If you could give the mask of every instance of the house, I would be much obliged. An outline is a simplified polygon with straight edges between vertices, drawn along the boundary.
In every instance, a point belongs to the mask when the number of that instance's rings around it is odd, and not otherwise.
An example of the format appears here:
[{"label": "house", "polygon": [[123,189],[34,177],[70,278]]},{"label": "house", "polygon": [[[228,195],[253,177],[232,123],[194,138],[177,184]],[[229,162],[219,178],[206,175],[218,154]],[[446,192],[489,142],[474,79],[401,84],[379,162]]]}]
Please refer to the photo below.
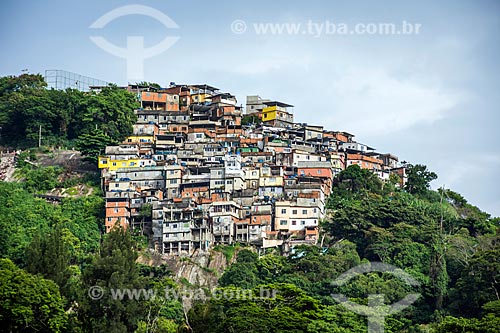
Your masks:
[{"label": "house", "polygon": [[137,117],[132,134],[118,145],[108,146],[98,160],[105,200],[105,225],[107,233],[116,225],[136,230],[152,238],[156,253],[168,255],[191,255],[196,251],[206,251],[216,244],[231,244],[238,242],[252,245],[259,250],[279,246],[282,253],[288,253],[296,244],[314,244],[319,241],[321,220],[325,218],[327,199],[331,192],[334,176],[350,165],[358,165],[373,172],[382,179],[387,179],[392,174],[398,174],[401,188],[406,180],[406,168],[398,166],[397,155],[379,153],[369,146],[355,141],[352,133],[326,129],[321,125],[294,122],[293,105],[256,96],[247,96],[245,115],[257,116],[261,120],[242,126],[243,107],[237,104],[236,96],[206,84],[176,84],[172,82],[166,89],[147,85],[131,85],[126,88],[136,95],[141,107],[134,111]]},{"label": "house", "polygon": [[246,109],[245,107],[246,114],[251,114],[260,113],[267,105],[263,103],[270,102],[270,100],[268,99],[264,99],[257,95],[246,96]]},{"label": "house", "polygon": [[240,213],[241,207],[233,201],[218,201],[212,203],[209,209],[209,215],[211,230],[215,243],[224,244],[230,244],[234,243],[235,239],[234,223],[240,220]]},{"label": "house", "polygon": [[297,235],[307,227],[318,227],[321,217],[320,212],[317,206],[289,201],[280,201],[275,203],[275,224],[274,229],[279,231],[292,233]]},{"label": "house", "polygon": [[361,154],[359,153],[355,153],[353,154],[347,154],[347,166],[353,165],[355,164],[360,166],[360,168],[370,170],[376,173],[381,171],[383,166],[383,161],[375,157]]},{"label": "house", "polygon": [[164,197],[167,199],[171,199],[180,196],[181,194],[180,186],[182,181],[182,173],[183,167],[179,165],[164,165],[165,173],[165,182]]},{"label": "house", "polygon": [[289,112],[287,108],[293,108],[293,105],[277,101],[268,101],[262,103],[266,106],[261,110],[261,120],[267,125],[279,127],[290,127],[293,123],[293,113]]}]

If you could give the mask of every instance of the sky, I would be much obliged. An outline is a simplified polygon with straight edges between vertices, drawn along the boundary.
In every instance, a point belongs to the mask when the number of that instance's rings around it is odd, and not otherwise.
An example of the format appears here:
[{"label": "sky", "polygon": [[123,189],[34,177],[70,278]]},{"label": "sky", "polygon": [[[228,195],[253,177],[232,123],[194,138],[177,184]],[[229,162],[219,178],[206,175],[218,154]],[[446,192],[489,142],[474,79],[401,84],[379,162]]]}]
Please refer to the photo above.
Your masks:
[{"label": "sky", "polygon": [[[295,121],[321,125],[328,129],[346,131],[356,135],[356,139],[384,153],[390,152],[411,163],[425,164],[440,177],[432,183],[433,188],[444,186],[463,194],[468,201],[495,216],[500,216],[500,89],[500,1],[260,1],[99,1],[44,1],[2,0],[0,4],[0,75],[19,75],[25,68],[31,73],[44,73],[46,69],[61,69],[123,85],[132,82],[126,60],[104,50],[91,40],[91,36],[101,36],[117,47],[126,48],[129,36],[142,36],[146,48],[155,46],[167,37],[177,37],[171,46],[143,61],[143,79],[166,87],[169,83],[207,83],[235,95],[243,106],[247,95],[255,95],[292,104]],[[127,15],[116,18],[99,29],[89,27],[106,13],[127,5],[140,5],[152,8],[169,17],[168,23],[128,8]],[[405,24],[419,33],[381,34],[377,28],[382,23],[392,24],[399,30]],[[267,23],[284,30],[272,33]],[[366,33],[368,27],[375,27],[375,33]]]}]

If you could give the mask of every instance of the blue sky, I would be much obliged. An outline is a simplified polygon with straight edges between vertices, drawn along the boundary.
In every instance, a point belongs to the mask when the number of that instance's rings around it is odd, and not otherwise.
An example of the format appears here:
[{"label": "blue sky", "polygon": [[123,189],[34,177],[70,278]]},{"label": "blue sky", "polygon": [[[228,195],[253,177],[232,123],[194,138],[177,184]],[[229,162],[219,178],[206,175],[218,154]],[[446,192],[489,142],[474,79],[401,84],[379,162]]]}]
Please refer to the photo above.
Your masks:
[{"label": "blue sky", "polygon": [[[32,73],[43,73],[45,69],[62,69],[120,84],[127,84],[126,61],[107,53],[95,45],[89,37],[98,34],[119,46],[125,46],[127,36],[144,36],[145,46],[153,46],[169,35],[181,37],[176,43],[163,53],[144,61],[144,79],[166,85],[172,81],[179,83],[207,83],[233,93],[243,105],[247,94],[256,94],[294,104],[295,121],[306,122],[353,133],[360,142],[366,143],[382,152],[392,152],[408,162],[425,164],[440,175],[433,187],[444,185],[461,193],[472,203],[496,216],[500,216],[500,133],[499,82],[500,2],[495,1],[267,1],[17,1],[4,0],[0,4],[0,75],[19,74],[25,67]],[[400,23],[404,21],[421,24],[419,35],[356,35],[258,34],[253,30],[253,24],[263,23],[306,24],[310,21],[317,23],[328,22],[352,26],[359,23]],[[179,29],[168,29],[156,20],[142,15],[131,15],[117,19],[98,31],[88,28],[94,21],[111,10],[129,4],[140,4],[158,9],[177,23]],[[231,32],[231,23],[237,19],[247,22],[247,31],[241,35]]]}]

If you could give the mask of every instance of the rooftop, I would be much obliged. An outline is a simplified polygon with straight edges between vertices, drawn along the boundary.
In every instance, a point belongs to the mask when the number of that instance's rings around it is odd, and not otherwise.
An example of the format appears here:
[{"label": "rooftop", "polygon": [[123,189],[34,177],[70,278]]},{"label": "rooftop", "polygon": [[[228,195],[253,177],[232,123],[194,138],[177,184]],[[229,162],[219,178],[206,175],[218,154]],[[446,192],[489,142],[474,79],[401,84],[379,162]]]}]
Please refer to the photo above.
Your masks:
[{"label": "rooftop", "polygon": [[272,106],[287,107],[292,107],[294,106],[283,102],[277,101],[263,101],[263,105],[264,104],[268,106]]}]

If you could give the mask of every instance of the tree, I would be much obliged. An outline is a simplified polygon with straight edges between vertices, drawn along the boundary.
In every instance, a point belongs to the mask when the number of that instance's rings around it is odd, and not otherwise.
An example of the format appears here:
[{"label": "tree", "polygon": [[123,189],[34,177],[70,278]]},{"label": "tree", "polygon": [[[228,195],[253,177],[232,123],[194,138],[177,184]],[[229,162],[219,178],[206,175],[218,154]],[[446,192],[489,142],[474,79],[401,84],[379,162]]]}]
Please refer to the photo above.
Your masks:
[{"label": "tree", "polygon": [[36,198],[18,183],[12,183],[0,182],[0,205],[1,209],[0,220],[0,255],[13,261],[22,267],[26,266],[26,250],[36,235],[47,235],[51,233],[51,227],[61,224],[63,237],[69,245],[73,264],[80,264],[84,257],[97,250],[99,246],[100,230],[104,216],[103,199],[97,194],[86,197],[76,198],[65,198],[60,205],[49,204],[45,200]]},{"label": "tree", "polygon": [[462,270],[462,275],[457,282],[453,300],[459,303],[454,306],[459,310],[461,315],[477,316],[481,311],[481,307],[488,302],[500,300],[500,263],[498,259],[500,256],[500,244],[496,244],[494,248],[476,252],[469,260],[469,265]]},{"label": "tree", "polygon": [[29,274],[17,267],[8,259],[0,259],[0,321],[2,324],[2,330],[9,332],[59,332],[63,331],[67,322],[67,316],[64,310],[64,300],[61,298],[57,284],[52,281],[44,279],[42,277]]},{"label": "tree", "polygon": [[437,174],[433,172],[427,170],[427,166],[420,164],[413,165],[409,163],[406,168],[408,177],[405,188],[409,193],[414,194],[425,194],[430,187],[430,183],[437,178]]},{"label": "tree", "polygon": [[104,133],[100,130],[95,130],[91,133],[83,134],[79,136],[76,142],[76,147],[86,158],[89,162],[97,163],[97,160],[100,155],[104,154],[104,150],[106,146],[113,144],[115,142],[108,135]]},{"label": "tree", "polygon": [[146,87],[151,87],[155,89],[161,89],[161,87],[158,83],[143,81],[136,83],[136,85]]},{"label": "tree", "polygon": [[313,320],[318,318],[318,314],[320,307],[319,301],[308,295],[301,289],[291,284],[283,283],[277,283],[263,285],[252,290],[244,290],[233,287],[227,287],[218,289],[215,296],[207,302],[196,304],[189,312],[189,321],[194,332],[212,333],[227,332],[251,332],[255,333],[266,332],[306,332],[308,324]]},{"label": "tree", "polygon": [[243,125],[258,124],[261,122],[259,118],[257,116],[253,115],[245,115],[242,117],[241,124]]},{"label": "tree", "polygon": [[[139,276],[139,271],[136,265],[137,254],[134,241],[129,233],[121,227],[116,227],[106,236],[94,260],[83,272],[83,286],[79,302],[79,316],[86,330],[96,332],[129,332],[137,329],[138,322],[145,317],[144,299],[125,298],[121,299],[112,297],[112,290],[139,289],[145,288],[144,279]],[[91,299],[87,292],[92,288],[102,288],[103,298],[96,300]]]},{"label": "tree", "polygon": [[27,265],[27,271],[33,274],[41,274],[44,278],[49,279],[57,283],[60,288],[64,288],[71,274],[69,269],[70,261],[70,247],[64,240],[62,224],[59,223],[54,226],[52,231],[44,235],[41,233],[37,234],[27,249],[26,259]]},{"label": "tree", "polygon": [[357,193],[361,192],[366,191],[374,193],[380,193],[382,189],[382,183],[378,177],[374,173],[369,170],[360,168],[357,164],[354,164],[349,166],[344,170],[337,175],[334,180],[334,188],[338,194],[344,193],[346,195],[345,191],[353,193]]},{"label": "tree", "polygon": [[48,191],[53,189],[60,183],[58,178],[64,169],[57,167],[52,166],[32,168],[31,166],[27,166],[21,170],[25,180],[23,184],[26,189],[31,192],[42,191]]},{"label": "tree", "polygon": [[98,133],[101,133],[108,137],[115,143],[123,141],[128,135],[132,134],[132,125],[138,120],[133,110],[139,107],[136,97],[132,93],[113,85],[111,85],[102,89],[99,93],[93,92],[88,94],[83,101],[83,106],[78,114],[75,114],[72,125],[75,129],[75,136],[82,140],[82,135],[87,134],[91,134],[96,135],[96,128]]},{"label": "tree", "polygon": [[237,262],[231,265],[224,273],[221,277],[219,281],[221,286],[233,286],[248,289],[250,289],[256,286],[258,282],[257,275],[257,269],[256,265],[257,259],[257,255],[249,250],[244,249],[238,253]]},{"label": "tree", "polygon": [[43,145],[50,145],[70,144],[69,140],[80,138],[80,142],[88,139],[82,135],[92,135],[96,129],[111,139],[113,143],[119,142],[132,133],[132,126],[136,120],[134,111],[139,105],[134,94],[113,85],[104,88],[99,92],[89,92],[85,93],[74,89],[60,90],[47,90],[45,81],[41,75],[24,74],[19,76],[0,77],[0,127],[2,127],[2,140],[11,145],[22,147],[28,147],[37,145],[39,137],[39,131],[41,130]]},{"label": "tree", "polygon": [[0,255],[4,258],[9,258],[17,264],[22,266],[25,261],[25,251],[35,235],[40,232],[47,232],[51,223],[55,217],[53,207],[40,199],[34,199],[32,195],[22,188],[20,184],[12,183],[0,182],[0,205],[2,212],[0,215]]}]

